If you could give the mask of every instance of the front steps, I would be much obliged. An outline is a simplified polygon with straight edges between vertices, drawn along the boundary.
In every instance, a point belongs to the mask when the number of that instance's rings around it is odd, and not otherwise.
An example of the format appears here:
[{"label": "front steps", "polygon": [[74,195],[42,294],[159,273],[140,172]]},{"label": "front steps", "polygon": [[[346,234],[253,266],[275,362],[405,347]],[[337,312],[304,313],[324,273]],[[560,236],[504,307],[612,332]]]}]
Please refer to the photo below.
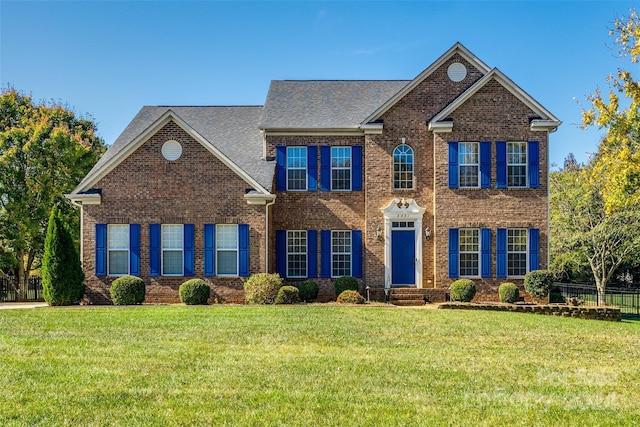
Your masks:
[{"label": "front steps", "polygon": [[395,287],[390,290],[388,301],[383,289],[379,288],[371,289],[370,296],[371,300],[390,303],[397,306],[421,306],[427,303],[437,303],[449,301],[449,294],[448,289],[404,287]]}]

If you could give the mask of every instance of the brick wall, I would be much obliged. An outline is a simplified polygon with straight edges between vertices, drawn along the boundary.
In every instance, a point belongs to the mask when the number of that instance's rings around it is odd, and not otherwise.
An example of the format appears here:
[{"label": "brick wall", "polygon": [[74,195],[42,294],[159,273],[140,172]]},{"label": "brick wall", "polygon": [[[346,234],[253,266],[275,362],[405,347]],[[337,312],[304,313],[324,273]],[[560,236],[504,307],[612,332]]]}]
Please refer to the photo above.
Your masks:
[{"label": "brick wall", "polygon": [[[250,273],[263,272],[265,253],[264,243],[265,221],[265,206],[249,206],[243,196],[250,186],[175,123],[170,122],[154,135],[93,187],[102,191],[102,205],[84,205],[83,231],[84,241],[83,263],[88,287],[87,295],[92,303],[105,303],[110,301],[109,290],[113,277],[95,277],[95,223],[137,223],[141,225],[141,274],[147,285],[147,302],[179,302],[177,290],[180,284],[190,278],[178,277],[149,277],[149,223],[191,223],[195,225],[195,276],[204,279],[212,286],[213,298],[230,302],[240,302],[244,300],[242,289],[243,278],[203,277],[204,223],[233,224],[245,223],[250,225]],[[169,139],[178,140],[183,146],[182,156],[174,162],[169,162],[162,157],[161,150],[163,143]]]}]

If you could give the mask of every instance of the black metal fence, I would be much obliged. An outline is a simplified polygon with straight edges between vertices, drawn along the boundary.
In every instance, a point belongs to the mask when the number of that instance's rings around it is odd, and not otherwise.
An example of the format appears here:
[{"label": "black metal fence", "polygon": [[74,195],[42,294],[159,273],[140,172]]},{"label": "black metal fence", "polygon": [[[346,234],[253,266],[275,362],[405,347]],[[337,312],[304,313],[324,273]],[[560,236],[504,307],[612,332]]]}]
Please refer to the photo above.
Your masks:
[{"label": "black metal fence", "polygon": [[[37,276],[31,276],[28,280],[27,290],[25,300],[30,301],[43,301],[42,284],[42,278]],[[14,302],[18,301],[18,295],[13,284],[7,279],[3,277],[0,277],[0,302]]]},{"label": "black metal fence", "polygon": [[[605,291],[605,305],[619,307],[623,316],[630,317],[640,317],[640,288],[621,288],[607,287]],[[565,299],[576,298],[581,301],[582,304],[590,306],[597,306],[600,302],[596,286],[591,284],[560,283],[556,283],[555,286]]]}]

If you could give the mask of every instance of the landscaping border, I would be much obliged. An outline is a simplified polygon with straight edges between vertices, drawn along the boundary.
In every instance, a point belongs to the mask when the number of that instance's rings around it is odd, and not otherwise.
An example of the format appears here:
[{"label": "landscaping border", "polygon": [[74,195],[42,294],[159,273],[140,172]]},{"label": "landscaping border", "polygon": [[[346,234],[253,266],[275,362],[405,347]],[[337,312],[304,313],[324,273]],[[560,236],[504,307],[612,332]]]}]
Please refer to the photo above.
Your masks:
[{"label": "landscaping border", "polygon": [[557,304],[540,305],[530,304],[482,303],[445,302],[439,304],[438,309],[456,309],[479,310],[506,311],[558,316],[585,319],[612,321],[621,321],[621,309],[616,307],[596,307],[572,306]]}]

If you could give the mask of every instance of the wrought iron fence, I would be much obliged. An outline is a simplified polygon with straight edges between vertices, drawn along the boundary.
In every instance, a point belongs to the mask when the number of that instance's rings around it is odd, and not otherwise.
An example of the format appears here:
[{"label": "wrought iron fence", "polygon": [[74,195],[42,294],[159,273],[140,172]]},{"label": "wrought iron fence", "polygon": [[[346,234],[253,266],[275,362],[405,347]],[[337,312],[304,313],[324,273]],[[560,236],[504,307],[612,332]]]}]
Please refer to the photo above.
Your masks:
[{"label": "wrought iron fence", "polygon": [[[43,301],[42,286],[42,278],[37,276],[33,276],[29,277],[26,292],[25,300],[30,301]],[[7,279],[3,277],[0,277],[0,302],[14,302],[18,301],[18,295],[13,284]]]},{"label": "wrought iron fence", "polygon": [[[607,287],[605,291],[605,305],[615,306],[620,308],[623,316],[630,317],[640,317],[640,288],[636,287],[622,288]],[[591,284],[561,283],[556,283],[555,287],[562,294],[565,299],[572,298],[576,298],[580,300],[583,305],[596,306],[600,304],[597,288]]]}]

